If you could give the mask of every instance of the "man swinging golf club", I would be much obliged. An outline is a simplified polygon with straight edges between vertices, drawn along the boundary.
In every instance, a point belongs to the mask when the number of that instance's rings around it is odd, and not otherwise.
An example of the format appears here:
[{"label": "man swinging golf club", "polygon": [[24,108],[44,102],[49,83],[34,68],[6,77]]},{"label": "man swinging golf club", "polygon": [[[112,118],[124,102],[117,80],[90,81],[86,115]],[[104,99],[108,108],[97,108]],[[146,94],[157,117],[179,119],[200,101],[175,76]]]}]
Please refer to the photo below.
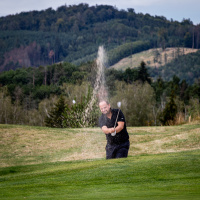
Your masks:
[{"label": "man swinging golf club", "polygon": [[106,136],[107,141],[106,150],[106,159],[119,158],[123,158],[128,156],[128,152],[130,144],[129,140],[129,136],[126,127],[125,117],[120,109],[121,105],[121,102],[117,102],[119,103],[117,104],[119,109],[111,109],[110,105],[107,101],[103,100],[99,102],[99,107],[102,113],[102,114],[99,119],[99,123],[100,127],[105,134]]}]

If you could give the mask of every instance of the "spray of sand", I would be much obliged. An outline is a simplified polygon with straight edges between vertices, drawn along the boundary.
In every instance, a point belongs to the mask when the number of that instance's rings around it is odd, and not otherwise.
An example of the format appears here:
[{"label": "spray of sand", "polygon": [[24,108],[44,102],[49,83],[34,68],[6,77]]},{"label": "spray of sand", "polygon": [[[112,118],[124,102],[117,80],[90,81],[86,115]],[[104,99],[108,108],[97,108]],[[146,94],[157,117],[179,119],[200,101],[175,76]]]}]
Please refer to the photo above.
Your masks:
[{"label": "spray of sand", "polygon": [[91,114],[93,106],[98,101],[104,100],[108,100],[108,93],[105,81],[105,67],[107,62],[107,58],[106,53],[103,46],[100,46],[98,50],[98,53],[96,61],[96,79],[91,99],[88,104],[85,110],[83,117],[83,122],[84,126],[87,126],[88,124],[87,120],[89,115]]}]

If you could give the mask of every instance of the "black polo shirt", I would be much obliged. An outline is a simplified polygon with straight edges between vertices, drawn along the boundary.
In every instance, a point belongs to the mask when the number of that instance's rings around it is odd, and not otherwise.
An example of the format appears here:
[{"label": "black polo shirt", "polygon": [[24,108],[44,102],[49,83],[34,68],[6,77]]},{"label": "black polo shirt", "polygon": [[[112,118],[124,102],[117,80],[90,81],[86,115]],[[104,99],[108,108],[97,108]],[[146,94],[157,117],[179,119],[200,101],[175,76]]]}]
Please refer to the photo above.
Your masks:
[{"label": "black polo shirt", "polygon": [[[100,116],[99,121],[100,128],[104,127],[102,126],[108,126],[106,127],[110,128],[114,127],[118,112],[119,111],[119,116],[118,117],[117,122],[124,122],[124,127],[118,134],[117,132],[115,136],[111,136],[111,134],[106,134],[107,142],[109,144],[120,144],[124,143],[129,140],[129,137],[126,126],[125,118],[121,110],[117,109],[111,109],[112,115],[111,119],[107,118],[107,116],[103,114]],[[116,123],[116,128],[118,125],[118,123]]]}]

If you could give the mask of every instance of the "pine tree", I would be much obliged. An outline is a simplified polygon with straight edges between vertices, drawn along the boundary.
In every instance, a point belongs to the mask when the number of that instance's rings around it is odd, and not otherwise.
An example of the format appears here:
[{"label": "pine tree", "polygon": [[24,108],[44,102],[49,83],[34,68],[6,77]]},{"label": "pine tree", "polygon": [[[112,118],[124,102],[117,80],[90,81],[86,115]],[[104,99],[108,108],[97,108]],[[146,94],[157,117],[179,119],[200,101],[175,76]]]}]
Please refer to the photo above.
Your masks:
[{"label": "pine tree", "polygon": [[148,82],[150,85],[151,83],[151,79],[149,78],[150,76],[148,73],[148,71],[146,67],[146,65],[144,61],[142,61],[138,70],[138,75],[137,80],[139,80],[143,82],[141,83]]},{"label": "pine tree", "polygon": [[176,116],[177,112],[177,105],[175,104],[174,97],[175,99],[174,91],[171,92],[171,93],[169,102],[167,103],[164,110],[163,111],[163,112],[160,117],[160,120],[163,125],[169,125],[174,124],[174,120]]},{"label": "pine tree", "polygon": [[65,110],[65,106],[66,108],[64,97],[61,95],[57,102],[50,112],[48,116],[46,117],[45,121],[45,125],[49,127],[59,128],[63,128],[63,114]]}]

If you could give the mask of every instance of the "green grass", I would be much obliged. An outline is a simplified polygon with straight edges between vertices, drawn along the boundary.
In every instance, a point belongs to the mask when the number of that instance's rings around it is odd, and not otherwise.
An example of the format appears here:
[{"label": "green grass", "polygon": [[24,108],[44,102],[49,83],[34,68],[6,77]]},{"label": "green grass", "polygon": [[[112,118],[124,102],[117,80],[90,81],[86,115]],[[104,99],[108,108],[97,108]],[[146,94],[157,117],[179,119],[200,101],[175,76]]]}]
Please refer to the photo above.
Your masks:
[{"label": "green grass", "polygon": [[20,126],[12,125],[0,125],[0,199],[4,200],[11,199],[53,199],[100,199],[131,199],[158,200],[162,199],[185,200],[190,199],[195,200],[200,199],[200,124],[190,124],[188,125],[161,127],[128,127],[131,145],[128,158],[124,159],[105,160],[105,135],[101,132],[99,128],[73,129],[56,129],[41,127]]},{"label": "green grass", "polygon": [[129,157],[126,159],[104,160],[95,160],[64,162],[51,163],[35,165],[0,168],[0,199],[86,199],[167,199],[191,199],[195,200],[200,198],[200,150],[185,152],[165,154],[139,156]]},{"label": "green grass", "polygon": [[[61,161],[82,160],[88,159],[105,158],[105,149],[106,141],[105,136],[99,128],[68,129],[56,129],[44,127],[40,127],[13,125],[0,125],[0,167],[36,164]],[[130,156],[149,154],[153,154],[171,152],[184,151],[200,149],[200,124],[189,124],[189,125],[158,127],[128,127],[130,138],[131,147],[129,151]]]}]

